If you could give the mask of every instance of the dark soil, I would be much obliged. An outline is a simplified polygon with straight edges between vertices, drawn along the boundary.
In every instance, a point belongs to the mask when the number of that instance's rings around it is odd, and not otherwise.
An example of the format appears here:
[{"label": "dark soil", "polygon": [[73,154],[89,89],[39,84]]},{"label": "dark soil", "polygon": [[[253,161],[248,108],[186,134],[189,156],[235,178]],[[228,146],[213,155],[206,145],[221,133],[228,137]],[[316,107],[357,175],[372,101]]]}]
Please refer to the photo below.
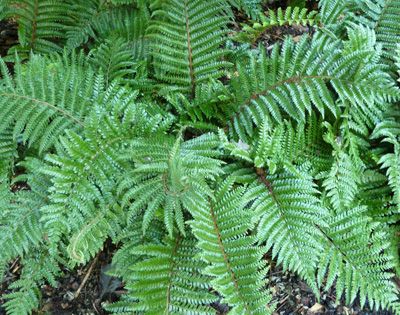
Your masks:
[{"label": "dark soil", "polygon": [[0,21],[0,56],[2,57],[6,56],[9,48],[14,45],[17,44],[18,40],[17,24],[12,21],[6,20],[4,21]]}]

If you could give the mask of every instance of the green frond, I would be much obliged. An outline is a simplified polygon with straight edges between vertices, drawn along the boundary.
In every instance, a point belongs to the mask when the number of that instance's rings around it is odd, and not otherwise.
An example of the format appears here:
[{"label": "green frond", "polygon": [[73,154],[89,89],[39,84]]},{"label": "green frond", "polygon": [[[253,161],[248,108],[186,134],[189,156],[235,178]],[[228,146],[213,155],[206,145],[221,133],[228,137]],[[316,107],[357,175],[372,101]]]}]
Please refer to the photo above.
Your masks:
[{"label": "green frond", "polygon": [[254,17],[258,16],[259,12],[260,12],[262,0],[228,0],[229,3],[234,7],[240,10],[242,10],[249,16],[254,18]]},{"label": "green frond", "polygon": [[222,59],[226,52],[221,46],[223,46],[228,18],[226,12],[226,4],[224,0],[203,1],[199,0],[170,0],[165,3],[162,10],[158,10],[153,13],[155,21],[147,28],[152,40],[152,52],[156,78],[165,83],[171,85],[171,89],[190,94],[193,99],[196,86],[212,78],[218,78],[222,76],[228,63]]},{"label": "green frond", "polygon": [[96,68],[100,69],[104,76],[104,79],[108,84],[117,79],[123,83],[133,81],[140,65],[138,62],[135,62],[133,52],[129,44],[122,38],[118,38],[111,40],[107,40],[96,48],[90,51],[89,55],[92,63]]},{"label": "green frond", "polygon": [[[377,113],[382,113],[381,104],[383,99],[392,99],[398,97],[398,92],[388,74],[382,71],[382,65],[378,63],[378,55],[372,47],[365,47],[348,53],[344,47],[340,47],[337,41],[328,45],[322,49],[321,42],[315,40],[310,43],[304,36],[296,45],[291,39],[285,40],[282,46],[276,44],[269,55],[262,49],[259,57],[250,56],[237,64],[237,75],[233,76],[230,82],[236,96],[234,110],[227,125],[232,136],[236,134],[244,141],[254,135],[254,125],[259,126],[265,121],[270,124],[280,123],[285,119],[289,119],[299,122],[304,122],[307,114],[311,113],[314,109],[324,117],[330,115],[337,117],[341,114],[341,110],[330,88],[338,95],[339,99],[352,105],[360,116],[354,123],[355,127],[360,122],[370,125]],[[351,39],[347,45],[352,46]]]},{"label": "green frond", "polygon": [[178,135],[178,138],[159,135],[148,138],[138,138],[132,141],[130,151],[124,158],[135,163],[135,169],[121,181],[118,190],[121,195],[122,206],[129,206],[131,215],[135,216],[141,209],[145,209],[143,224],[143,233],[148,228],[159,209],[162,209],[164,222],[168,232],[172,236],[175,223],[182,234],[185,234],[184,209],[189,209],[187,204],[196,193],[200,192],[206,196],[210,196],[212,192],[206,181],[215,180],[222,172],[220,168],[222,162],[217,158],[221,155],[217,149],[219,144],[218,137],[211,133],[183,142]]},{"label": "green frond", "polygon": [[19,279],[12,283],[9,287],[13,291],[2,296],[6,301],[3,305],[9,315],[27,315],[38,309],[41,299],[41,286],[47,282],[53,286],[57,286],[55,277],[59,275],[60,271],[57,260],[47,254],[49,253],[42,249],[36,253],[31,255],[20,262],[23,267],[22,272]]},{"label": "green frond", "polygon": [[2,251],[0,262],[6,263],[19,256],[23,256],[33,250],[34,250],[37,245],[43,241],[44,234],[43,227],[39,220],[40,216],[38,207],[42,206],[44,203],[35,202],[36,199],[35,192],[27,191],[23,190],[14,194],[8,189],[7,193],[1,201],[2,210],[0,214],[0,244]]},{"label": "green frond", "polygon": [[129,267],[132,273],[132,280],[128,282],[126,286],[129,291],[127,301],[117,303],[109,309],[122,313],[122,312],[131,313],[140,312],[144,314],[215,314],[209,305],[217,298],[209,292],[209,285],[210,281],[209,277],[202,274],[205,264],[198,257],[199,251],[195,246],[195,240],[191,236],[183,237],[178,235],[171,239],[167,238],[163,244],[156,243],[152,244],[139,245],[131,251],[136,256],[142,257],[140,261]]},{"label": "green frond", "polygon": [[125,218],[119,213],[119,208],[113,194],[120,177],[129,169],[129,165],[120,158],[132,140],[136,137],[151,133],[163,128],[163,118],[158,115],[153,116],[148,114],[140,105],[135,103],[136,94],[129,94],[125,90],[111,86],[105,94],[99,96],[93,111],[86,121],[83,137],[70,130],[65,132],[66,136],[61,137],[58,155],[47,155],[45,159],[50,165],[41,171],[52,177],[53,186],[50,198],[51,204],[41,209],[41,219],[44,224],[49,240],[56,245],[64,235],[69,235],[68,250],[71,259],[76,262],[85,262],[99,250],[107,236],[118,231],[118,226]]},{"label": "green frond", "polygon": [[24,59],[29,57],[30,50],[36,53],[47,53],[62,52],[62,43],[65,38],[65,26],[68,21],[66,14],[70,9],[68,3],[64,1],[40,0],[11,0],[7,5],[7,12],[6,17],[14,19],[19,23],[18,34],[19,44],[13,47],[9,52],[10,58],[17,52]]},{"label": "green frond", "polygon": [[361,169],[356,169],[355,165],[349,156],[344,151],[338,150],[340,151],[334,151],[334,161],[332,164],[331,170],[327,172],[322,185],[324,188],[329,198],[333,208],[339,211],[348,207],[352,204],[358,191],[359,179],[361,175]]},{"label": "green frond", "polygon": [[356,16],[356,19],[371,27],[375,31],[378,43],[382,44],[383,48],[383,58],[392,66],[396,56],[395,52],[400,39],[400,0],[380,0],[374,1],[370,0],[362,1],[357,1],[353,0],[349,2],[353,5],[352,10]]},{"label": "green frond", "polygon": [[15,73],[13,77],[5,71],[4,61],[0,60],[3,69],[0,90],[0,119],[2,123],[0,127],[0,132],[12,130],[14,141],[19,141],[30,146],[35,146],[41,154],[53,147],[58,138],[66,129],[77,130],[82,128],[85,114],[89,111],[90,107],[88,100],[93,92],[94,72],[89,68],[83,67],[85,56],[72,54],[70,58],[66,55],[49,58],[33,55],[27,63],[23,64],[17,62],[14,69]]},{"label": "green frond", "polygon": [[67,38],[66,47],[70,49],[76,48],[86,44],[91,45],[90,39],[94,40],[96,44],[100,44],[107,40],[111,40],[117,38],[122,38],[131,46],[133,55],[137,58],[143,57],[146,51],[146,41],[144,37],[150,16],[148,11],[144,5],[137,9],[132,7],[115,7],[107,5],[106,1],[95,0],[79,1],[71,0],[71,12],[69,13],[71,21],[70,25],[66,29],[66,36]]},{"label": "green frond", "polygon": [[202,250],[201,256],[208,264],[204,272],[213,277],[211,284],[223,297],[223,301],[231,306],[230,314],[271,314],[274,307],[270,305],[271,299],[270,295],[263,289],[266,283],[265,275],[267,271],[263,257],[266,249],[256,245],[257,240],[255,236],[248,233],[252,226],[250,212],[246,208],[252,199],[244,187],[233,189],[233,178],[220,183],[212,200],[200,202],[194,200],[190,211],[194,219],[190,222],[194,234],[198,240],[198,247]]},{"label": "green frond", "polygon": [[16,157],[17,153],[17,140],[16,142],[13,136],[12,130],[4,130],[4,131],[0,133],[0,173],[3,174],[7,173],[12,167],[14,158]]},{"label": "green frond", "polygon": [[285,170],[278,170],[275,175],[266,174],[263,169],[257,169],[258,176],[254,181],[251,191],[256,198],[252,206],[253,221],[257,222],[257,236],[260,242],[266,241],[267,249],[272,249],[272,254],[284,268],[298,273],[305,279],[314,291],[318,293],[315,280],[315,271],[318,265],[318,258],[322,247],[319,241],[320,232],[316,225],[325,225],[323,219],[327,212],[318,197],[319,192],[306,170],[298,169],[295,174]]},{"label": "green frond", "polygon": [[388,309],[399,310],[398,291],[391,279],[393,275],[390,271],[393,267],[393,258],[386,253],[385,249],[389,247],[388,236],[383,230],[379,228],[379,223],[375,223],[366,215],[367,207],[359,206],[352,206],[334,215],[330,214],[326,219],[329,228],[321,228],[324,246],[321,251],[321,257],[318,268],[318,283],[326,288],[331,287],[336,281],[336,297],[338,302],[344,296],[348,305],[359,295],[362,308],[367,300],[369,305],[377,310],[381,309]]}]

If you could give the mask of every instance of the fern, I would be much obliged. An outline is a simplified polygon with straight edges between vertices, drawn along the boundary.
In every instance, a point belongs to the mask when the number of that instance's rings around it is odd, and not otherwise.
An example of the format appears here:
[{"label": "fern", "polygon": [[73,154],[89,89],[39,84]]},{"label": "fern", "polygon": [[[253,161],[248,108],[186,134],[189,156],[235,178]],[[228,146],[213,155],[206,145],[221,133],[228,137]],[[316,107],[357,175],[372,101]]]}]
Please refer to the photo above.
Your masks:
[{"label": "fern", "polygon": [[89,54],[92,58],[92,63],[103,72],[104,78],[106,82],[110,83],[114,80],[118,79],[129,82],[133,80],[137,71],[139,65],[132,60],[134,56],[131,48],[122,38],[118,38],[115,40],[106,40],[105,43],[94,49]]},{"label": "fern", "polygon": [[[341,110],[328,87],[329,82],[340,99],[355,108],[360,116],[354,125],[365,124],[370,124],[374,112],[382,114],[381,104],[383,99],[398,97],[397,92],[386,73],[379,71],[381,67],[376,61],[375,53],[371,47],[367,49],[359,49],[352,53],[344,51],[335,44],[321,51],[319,42],[308,43],[307,39],[304,37],[297,45],[291,40],[286,40],[281,48],[275,45],[269,57],[262,51],[260,58],[250,57],[245,64],[238,63],[238,76],[232,77],[231,84],[236,94],[235,111],[231,116],[228,125],[231,135],[238,135],[244,142],[254,134],[253,125],[258,126],[266,120],[270,123],[281,123],[286,117],[298,122],[305,121],[306,114],[311,112],[314,107],[322,116],[331,114],[336,117],[340,114]],[[371,60],[370,66],[356,67],[360,63],[364,64],[365,59]],[[370,108],[366,107],[363,113],[361,110],[368,103]]]},{"label": "fern", "polygon": [[[392,278],[400,273],[399,238],[400,202],[399,91],[395,72],[398,61],[399,4],[397,0],[359,1],[319,0],[318,12],[304,10],[305,1],[288,1],[283,9],[272,10],[265,1],[241,0],[131,0],[47,1],[5,0],[0,3],[0,18],[18,22],[19,42],[0,63],[0,270],[3,277],[10,263],[18,261],[20,272],[6,290],[4,308],[8,314],[22,315],[40,312],[42,285],[56,286],[62,270],[71,270],[92,260],[110,241],[115,249],[109,274],[122,279],[126,293],[115,303],[101,306],[117,314],[216,314],[218,304],[225,304],[230,314],[273,314],[276,310],[267,279],[267,260],[294,273],[309,285],[317,298],[334,287],[338,303],[352,304],[356,299],[375,310],[386,309],[400,315],[399,291]],[[314,29],[306,35],[252,46],[266,31],[303,25]],[[235,39],[237,24],[246,15],[251,19],[238,36],[251,43],[240,44]]]},{"label": "fern", "polygon": [[329,227],[324,237],[325,240],[318,272],[318,280],[320,285],[327,275],[325,287],[329,288],[336,279],[336,292],[337,302],[344,295],[347,303],[351,303],[359,293],[362,307],[368,299],[370,305],[376,309],[383,308],[391,308],[398,313],[399,307],[397,295],[397,290],[390,279],[392,275],[388,270],[393,267],[392,258],[383,251],[389,246],[386,234],[378,229],[377,223],[373,223],[365,214],[366,207],[354,206],[335,216],[331,215],[326,219]]},{"label": "fern", "polygon": [[157,79],[169,84],[176,90],[188,93],[193,97],[197,86],[211,78],[217,78],[223,76],[223,68],[229,64],[221,59],[226,52],[220,48],[223,42],[223,36],[226,31],[227,17],[223,0],[215,0],[206,2],[202,1],[185,1],[170,1],[166,3],[162,10],[157,10],[154,14],[157,19],[149,28],[153,43],[152,54],[154,58],[155,75]]},{"label": "fern", "polygon": [[244,209],[252,199],[244,188],[232,189],[233,177],[220,184],[215,194],[215,201],[202,200],[202,202],[194,201],[191,208],[194,219],[191,224],[195,235],[199,241],[198,246],[202,251],[201,257],[210,265],[204,271],[214,278],[211,282],[213,286],[223,297],[223,301],[230,305],[232,314],[270,314],[272,310],[268,305],[270,297],[267,293],[262,291],[265,284],[263,279],[267,270],[262,259],[265,250],[261,247],[256,246],[256,237],[247,235],[248,230],[251,226],[251,219]]},{"label": "fern", "polygon": [[141,208],[146,208],[143,220],[143,233],[147,230],[159,208],[163,209],[163,219],[169,235],[173,235],[175,223],[181,233],[185,235],[184,219],[184,209],[190,209],[187,204],[198,190],[206,195],[211,195],[211,190],[206,181],[215,179],[221,172],[220,166],[222,162],[218,159],[219,153],[215,148],[218,143],[217,136],[210,134],[205,134],[200,137],[182,143],[180,137],[176,138],[160,136],[151,144],[146,138],[134,140],[132,144],[132,151],[125,157],[135,163],[135,168],[128,177],[122,180],[118,189],[122,196],[122,204],[128,206],[133,217]]},{"label": "fern", "polygon": [[205,264],[196,257],[199,251],[194,246],[194,242],[193,238],[187,237],[175,236],[175,239],[167,239],[164,244],[152,244],[140,245],[133,249],[134,255],[145,257],[130,267],[132,271],[132,279],[129,285],[130,290],[129,297],[134,302],[117,305],[117,310],[128,312],[142,312],[146,314],[170,313],[177,314],[213,314],[211,307],[208,305],[216,298],[209,291],[207,285],[208,277],[201,274]]},{"label": "fern", "polygon": [[[67,131],[65,137],[61,138],[60,155],[47,155],[46,160],[50,165],[42,171],[53,177],[53,194],[49,196],[53,203],[41,209],[43,222],[49,239],[56,247],[63,235],[70,235],[68,250],[71,259],[76,262],[84,262],[102,247],[103,242],[118,226],[122,219],[118,214],[118,205],[113,195],[114,187],[127,167],[125,161],[119,161],[118,155],[124,152],[124,147],[136,136],[145,134],[168,126],[168,121],[164,121],[159,115],[149,116],[139,106],[134,104],[135,95],[125,94],[112,85],[105,94],[99,96],[95,112],[87,118],[84,136],[80,136],[71,130]],[[65,225],[67,221],[75,223],[72,225]]]},{"label": "fern", "polygon": [[7,3],[6,17],[11,17],[19,23],[18,34],[19,44],[13,47],[9,52],[10,57],[17,51],[21,56],[28,57],[31,50],[40,53],[47,53],[62,52],[62,47],[59,42],[65,38],[64,34],[64,30],[67,20],[65,13],[70,10],[68,4],[62,1],[40,0],[14,0]]},{"label": "fern", "polygon": [[2,122],[0,132],[12,130],[14,141],[19,141],[30,146],[34,146],[42,153],[53,147],[59,135],[63,134],[66,128],[71,128],[77,130],[83,127],[83,119],[89,108],[88,99],[93,91],[94,73],[90,68],[82,68],[86,58],[82,55],[60,56],[49,58],[33,55],[27,64],[22,64],[18,60],[14,67],[15,75],[13,79],[8,72],[3,60],[0,60],[2,64],[3,76],[0,89],[0,105],[1,109],[0,118]]}]

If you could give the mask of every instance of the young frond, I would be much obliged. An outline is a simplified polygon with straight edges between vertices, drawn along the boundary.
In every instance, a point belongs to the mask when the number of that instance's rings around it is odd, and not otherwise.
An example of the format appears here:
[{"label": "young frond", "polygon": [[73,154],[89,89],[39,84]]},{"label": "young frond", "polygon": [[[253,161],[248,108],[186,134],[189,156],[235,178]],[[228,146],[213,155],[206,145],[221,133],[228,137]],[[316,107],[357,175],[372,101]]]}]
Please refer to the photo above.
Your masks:
[{"label": "young frond", "polygon": [[266,283],[265,276],[267,270],[263,256],[265,252],[264,248],[256,245],[257,237],[247,232],[252,227],[250,212],[246,208],[252,199],[244,187],[233,189],[233,177],[219,184],[215,193],[214,198],[203,202],[194,201],[190,210],[194,219],[190,222],[194,234],[198,240],[197,246],[202,250],[201,256],[208,264],[204,272],[214,278],[211,282],[213,286],[223,297],[223,301],[232,307],[230,313],[235,314],[272,314],[271,296],[263,289]]},{"label": "young frond", "polygon": [[223,46],[228,18],[226,11],[226,4],[224,0],[212,0],[208,1],[198,0],[172,0],[165,3],[162,10],[154,11],[155,22],[147,29],[152,39],[152,52],[156,78],[165,83],[170,84],[171,88],[188,94],[194,97],[196,86],[212,78],[218,78],[222,76],[228,63],[222,59],[225,53]]},{"label": "young frond", "polygon": [[136,215],[140,210],[145,209],[143,224],[143,233],[147,230],[158,210],[162,209],[164,222],[168,232],[172,236],[175,223],[182,234],[185,234],[185,224],[184,209],[189,210],[187,205],[193,196],[200,192],[206,196],[212,193],[207,181],[216,179],[222,172],[220,168],[222,162],[217,158],[221,155],[217,149],[219,144],[218,137],[210,133],[184,142],[179,138],[161,135],[136,139],[131,142],[130,150],[124,158],[135,163],[135,169],[121,181],[118,190],[121,195],[123,206],[128,206],[132,216]]},{"label": "young frond", "polygon": [[295,25],[312,26],[318,22],[318,18],[317,11],[310,11],[306,8],[302,8],[296,7],[293,8],[289,6],[283,11],[281,7],[276,11],[269,9],[268,11],[268,15],[260,14],[256,21],[251,25],[244,24],[242,31],[235,35],[233,38],[239,42],[247,42],[254,43],[268,30],[276,26],[284,26],[288,25],[290,26]]}]

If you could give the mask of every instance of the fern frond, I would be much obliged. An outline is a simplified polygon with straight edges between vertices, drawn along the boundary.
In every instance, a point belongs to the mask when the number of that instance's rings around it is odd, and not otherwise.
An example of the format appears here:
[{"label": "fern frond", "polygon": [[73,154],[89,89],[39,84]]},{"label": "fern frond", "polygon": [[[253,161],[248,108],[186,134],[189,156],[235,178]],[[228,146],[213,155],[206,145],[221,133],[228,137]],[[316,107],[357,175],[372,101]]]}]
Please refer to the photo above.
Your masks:
[{"label": "fern frond", "polygon": [[[81,66],[84,61],[83,55],[59,56],[52,58],[47,58],[36,55],[32,55],[28,63],[24,64],[17,62],[15,66],[15,74],[13,78],[7,73],[2,73],[3,77],[0,89],[0,119],[2,123],[0,127],[0,132],[12,129],[14,141],[21,139],[21,142],[37,148],[41,154],[53,146],[61,134],[67,129],[78,130],[82,128],[84,116],[90,108],[89,99],[93,91],[94,72],[87,68],[84,70]],[[1,59],[0,63],[5,63]]]},{"label": "fern frond", "polygon": [[135,137],[153,132],[163,128],[164,120],[159,115],[152,116],[148,114],[138,105],[134,103],[136,95],[128,93],[112,85],[104,95],[100,95],[94,111],[86,120],[84,135],[81,136],[70,130],[66,131],[66,135],[60,139],[59,154],[45,156],[49,166],[41,171],[52,177],[53,186],[50,198],[51,204],[41,209],[43,222],[49,238],[53,244],[57,245],[63,235],[70,235],[68,250],[72,260],[78,262],[85,262],[99,250],[107,236],[114,230],[118,230],[118,222],[124,218],[115,214],[119,211],[113,193],[120,176],[129,168],[126,162],[120,160],[120,155],[125,151],[127,146]]},{"label": "fern frond", "polygon": [[223,46],[228,18],[225,12],[226,8],[223,0],[202,1],[198,0],[171,0],[164,5],[162,10],[158,10],[153,13],[156,19],[148,28],[152,41],[152,52],[156,78],[163,82],[171,85],[173,89],[189,94],[194,97],[196,86],[212,78],[218,78],[222,76],[228,63],[222,59],[225,53]]},{"label": "fern frond", "polygon": [[134,80],[136,72],[137,74],[138,63],[134,61],[134,57],[133,52],[129,44],[123,38],[117,38],[112,40],[107,40],[96,48],[90,51],[89,55],[92,63],[95,67],[101,70],[105,80],[108,84],[117,79],[121,80],[123,82],[129,82]]},{"label": "fern frond", "polygon": [[210,278],[201,273],[205,265],[198,257],[199,250],[195,246],[194,238],[189,236],[184,238],[178,235],[173,239],[167,239],[164,244],[149,244],[136,246],[132,251],[135,256],[143,256],[141,260],[130,267],[133,279],[127,285],[129,292],[129,300],[132,302],[120,302],[110,308],[120,312],[143,312],[143,314],[213,314],[212,308],[209,306],[216,298],[209,291]]},{"label": "fern frond", "polygon": [[48,254],[46,250],[40,249],[36,252],[25,259],[20,260],[23,267],[22,272],[19,279],[12,283],[8,288],[13,290],[13,291],[4,295],[5,301],[4,306],[8,314],[13,315],[25,315],[32,314],[32,311],[37,310],[40,304],[41,298],[41,286],[47,282],[53,286],[57,286],[55,278],[61,273],[56,259]]},{"label": "fern frond", "polygon": [[104,1],[94,0],[86,1],[72,1],[71,8],[71,22],[66,31],[67,42],[66,44],[67,48],[71,49],[79,47],[87,43],[90,45],[89,39],[94,40],[96,44],[100,44],[105,41],[117,38],[122,38],[131,46],[133,55],[138,59],[144,56],[147,50],[147,44],[144,36],[150,17],[148,11],[144,5],[137,9],[130,7],[116,7],[108,6]]},{"label": "fern frond", "polygon": [[215,201],[194,201],[190,210],[194,218],[191,224],[193,232],[199,242],[197,246],[202,250],[201,256],[208,264],[204,272],[213,277],[212,285],[222,296],[224,302],[230,305],[232,314],[271,314],[274,306],[268,305],[271,301],[270,295],[264,291],[266,267],[263,260],[264,248],[256,245],[257,238],[247,232],[252,227],[250,213],[245,209],[252,200],[245,187],[233,189],[233,177],[221,183],[215,193]]},{"label": "fern frond", "polygon": [[254,125],[259,126],[266,120],[269,124],[280,123],[286,118],[299,122],[305,122],[306,113],[310,114],[314,108],[322,115],[333,115],[337,117],[341,111],[329,86],[332,86],[339,99],[350,104],[357,109],[360,116],[358,120],[370,124],[374,112],[382,113],[382,100],[391,99],[398,97],[398,92],[388,74],[381,70],[383,66],[379,64],[376,51],[371,47],[363,47],[351,53],[342,48],[337,40],[321,50],[321,42],[315,40],[310,43],[305,37],[296,44],[290,39],[285,40],[281,48],[276,44],[268,57],[263,49],[259,57],[250,56],[237,65],[238,74],[232,78],[231,84],[236,96],[234,111],[227,126],[232,136],[237,135],[245,142],[254,135]]},{"label": "fern frond", "polygon": [[8,51],[11,58],[17,52],[24,59],[28,57],[31,50],[37,53],[47,53],[62,52],[62,46],[60,45],[65,37],[64,29],[68,21],[65,13],[70,10],[69,4],[63,1],[41,0],[13,0],[8,3],[7,17],[15,19],[19,23],[18,34],[19,44]]},{"label": "fern frond", "polygon": [[179,138],[161,136],[150,138],[137,139],[132,142],[131,150],[125,158],[135,163],[135,168],[127,177],[122,180],[118,189],[122,196],[122,205],[129,205],[130,211],[134,217],[138,211],[145,207],[143,223],[143,232],[145,232],[152,221],[158,209],[162,208],[164,221],[168,232],[172,236],[175,222],[181,233],[185,234],[183,209],[188,209],[187,204],[193,195],[199,191],[205,195],[210,195],[212,192],[206,180],[214,180],[222,172],[220,168],[222,163],[218,158],[220,154],[217,148],[219,143],[217,137],[212,134],[205,134],[194,139],[184,142]]},{"label": "fern frond", "polygon": [[231,5],[236,8],[240,10],[242,10],[249,16],[253,18],[257,17],[260,11],[262,1],[260,0],[228,0]]},{"label": "fern frond", "polygon": [[257,170],[258,177],[254,182],[252,192],[256,198],[252,206],[254,216],[253,220],[258,222],[257,233],[258,238],[261,242],[266,241],[267,249],[272,248],[272,255],[277,258],[277,262],[282,265],[284,269],[288,269],[298,273],[305,279],[313,290],[318,293],[314,274],[318,264],[318,257],[322,247],[318,240],[320,233],[314,224],[323,224],[323,218],[327,212],[318,197],[318,190],[306,170],[298,169],[297,174],[293,174],[286,170],[281,170],[274,175],[266,174],[262,168]]},{"label": "fern frond", "polygon": [[390,271],[393,266],[393,258],[386,253],[385,249],[389,246],[388,237],[384,231],[379,228],[379,223],[375,223],[366,215],[367,207],[359,206],[353,206],[334,215],[330,214],[326,219],[329,227],[327,229],[321,228],[323,232],[324,246],[321,252],[321,258],[318,269],[318,281],[321,286],[325,277],[325,287],[329,289],[336,280],[336,296],[338,302],[343,295],[347,304],[352,303],[359,293],[361,307],[368,300],[369,305],[377,310],[381,308],[399,310],[398,291],[391,279],[393,275]]},{"label": "fern frond", "polygon": [[383,57],[392,67],[396,57],[395,51],[400,40],[400,2],[399,0],[355,1],[354,0],[349,2],[353,5],[352,10],[356,16],[357,20],[370,27],[375,31],[378,43],[382,44],[383,48]]}]

